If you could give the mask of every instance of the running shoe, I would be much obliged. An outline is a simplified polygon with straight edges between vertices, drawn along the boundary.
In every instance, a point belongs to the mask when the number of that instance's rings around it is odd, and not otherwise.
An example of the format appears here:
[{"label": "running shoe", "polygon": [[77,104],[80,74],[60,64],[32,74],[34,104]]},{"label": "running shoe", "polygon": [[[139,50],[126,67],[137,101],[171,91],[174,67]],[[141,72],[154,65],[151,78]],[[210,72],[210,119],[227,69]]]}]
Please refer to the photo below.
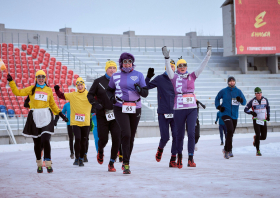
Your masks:
[{"label": "running shoe", "polygon": [[79,166],[84,166],[83,159],[79,159]]},{"label": "running shoe", "polygon": [[125,163],[124,168],[123,174],[131,174],[130,168],[128,164],[126,164]]},{"label": "running shoe", "polygon": [[103,160],[104,156],[102,152],[102,154],[98,152],[97,156],[97,160],[99,164],[103,164]]},{"label": "running shoe", "polygon": [[119,155],[119,162],[123,162],[123,156],[121,155]]},{"label": "running shoe", "polygon": [[162,153],[163,153],[163,149],[160,149],[159,146],[155,157],[157,162],[160,162],[161,161]]},{"label": "running shoe", "polygon": [[111,172],[116,172],[116,169],[114,168],[114,164],[110,164],[109,162],[108,167],[108,171]]},{"label": "running shoe", "polygon": [[88,159],[86,154],[85,153],[83,162],[88,162]]},{"label": "running shoe", "polygon": [[177,166],[180,170],[183,166],[182,161],[182,154],[178,154],[177,162]]},{"label": "running shoe", "polygon": [[75,159],[74,163],[72,164],[75,165],[79,165],[79,163],[78,159]]},{"label": "running shoe", "polygon": [[171,168],[177,168],[177,163],[174,161],[170,161],[169,166]]},{"label": "running shoe", "polygon": [[52,173],[53,171],[52,167],[50,166],[51,167],[47,167],[47,171],[48,173]]},{"label": "running shoe", "polygon": [[42,167],[38,167],[37,172],[38,173],[43,173],[43,168]]},{"label": "running shoe", "polygon": [[224,155],[225,160],[226,159],[227,159],[231,158],[229,156],[229,152],[228,152],[223,149],[222,151]]},{"label": "running shoe", "polygon": [[122,164],[122,170],[124,170],[124,164]]},{"label": "running shoe", "polygon": [[253,146],[257,146],[255,145],[255,141],[256,135],[253,136],[254,141],[253,142]]},{"label": "running shoe", "polygon": [[230,158],[231,157],[235,157],[234,156],[232,152],[231,150],[228,154]]},{"label": "running shoe", "polygon": [[188,160],[188,167],[196,167],[196,162],[195,164],[193,158],[192,160]]},{"label": "running shoe", "polygon": [[261,152],[260,151],[259,149],[256,154],[256,156],[262,156]]},{"label": "running shoe", "polygon": [[224,143],[222,141],[220,145],[224,145]]},{"label": "running shoe", "polygon": [[74,159],[74,153],[71,153],[70,158],[73,159]]}]

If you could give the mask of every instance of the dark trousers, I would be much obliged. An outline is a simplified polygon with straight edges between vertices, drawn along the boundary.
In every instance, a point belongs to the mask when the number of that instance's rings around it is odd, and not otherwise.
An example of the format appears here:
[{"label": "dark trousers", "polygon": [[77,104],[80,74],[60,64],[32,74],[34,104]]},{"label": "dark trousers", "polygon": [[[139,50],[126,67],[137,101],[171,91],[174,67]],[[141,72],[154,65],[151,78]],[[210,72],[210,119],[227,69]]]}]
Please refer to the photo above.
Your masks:
[{"label": "dark trousers", "polygon": [[160,131],[161,138],[159,144],[159,148],[163,149],[166,145],[170,138],[169,131],[169,126],[170,124],[172,135],[172,142],[171,153],[172,155],[176,155],[177,153],[176,143],[177,137],[177,129],[173,118],[165,118],[164,114],[158,114],[158,118]]},{"label": "dark trousers", "polygon": [[69,145],[71,154],[73,154],[74,153],[73,144],[74,139],[73,138],[74,135],[73,134],[72,126],[68,125],[67,124],[67,128],[69,140]]},{"label": "dark trousers", "polygon": [[[200,137],[200,125],[198,119],[197,119],[195,127],[195,144],[197,144]],[[186,121],[186,130],[188,133],[188,126]]]},{"label": "dark trousers", "polygon": [[112,145],[111,150],[111,154],[110,159],[116,160],[118,152],[121,142],[121,131],[119,126],[116,120],[107,121],[106,117],[104,116],[97,115],[98,134],[98,139],[99,137],[98,144],[98,151],[102,153],[104,148],[108,142],[109,131],[111,133]]},{"label": "dark trousers", "polygon": [[84,126],[80,127],[80,126],[73,125],[72,127],[75,137],[75,146],[74,144],[75,151],[75,155],[76,159],[83,158],[85,152],[87,137],[89,129],[90,126]]},{"label": "dark trousers", "polygon": [[268,123],[264,122],[264,125],[260,125],[256,123],[256,120],[253,120],[253,123],[256,136],[255,139],[255,143],[256,149],[258,152],[260,144],[260,140],[265,140],[267,136],[267,124]]},{"label": "dark trousers", "polygon": [[227,130],[226,125],[219,125],[219,129],[221,142],[225,142],[223,140],[223,134],[225,134],[225,139],[227,135]]},{"label": "dark trousers", "polygon": [[41,156],[42,146],[44,150],[44,159],[51,159],[51,149],[50,142],[51,134],[45,133],[40,136],[42,137],[34,138],[33,137],[34,146],[34,150],[36,157],[37,160],[40,160],[41,158]]},{"label": "dark trousers", "polygon": [[119,155],[123,156],[121,155],[123,155],[122,149],[122,145],[120,143],[119,150]]},{"label": "dark trousers", "polygon": [[[125,163],[129,163],[131,154],[133,149],[134,140],[139,121],[140,121],[141,113],[141,108],[137,109],[135,114],[126,113],[122,113],[122,109],[123,108],[114,106],[114,112],[116,120],[120,128],[121,132],[121,141],[123,153],[123,162]],[[97,129],[100,130],[100,129],[101,128]]]},{"label": "dark trousers", "polygon": [[230,116],[224,115],[226,116],[222,116],[222,120],[223,120],[226,126],[227,132],[226,138],[226,142],[224,148],[224,150],[228,152],[232,151],[232,146],[233,134],[235,131],[237,124],[237,119],[235,120],[230,117]]}]

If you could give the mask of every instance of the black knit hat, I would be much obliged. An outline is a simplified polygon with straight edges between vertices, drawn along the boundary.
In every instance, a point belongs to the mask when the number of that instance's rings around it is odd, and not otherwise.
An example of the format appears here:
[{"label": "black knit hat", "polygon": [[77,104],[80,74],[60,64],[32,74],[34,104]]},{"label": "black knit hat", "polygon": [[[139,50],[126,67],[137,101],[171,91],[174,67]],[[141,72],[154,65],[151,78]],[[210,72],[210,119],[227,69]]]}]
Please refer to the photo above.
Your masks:
[{"label": "black knit hat", "polygon": [[231,77],[228,77],[228,82],[227,80],[228,84],[231,80],[234,80],[236,82],[235,78],[233,76],[229,76]]}]

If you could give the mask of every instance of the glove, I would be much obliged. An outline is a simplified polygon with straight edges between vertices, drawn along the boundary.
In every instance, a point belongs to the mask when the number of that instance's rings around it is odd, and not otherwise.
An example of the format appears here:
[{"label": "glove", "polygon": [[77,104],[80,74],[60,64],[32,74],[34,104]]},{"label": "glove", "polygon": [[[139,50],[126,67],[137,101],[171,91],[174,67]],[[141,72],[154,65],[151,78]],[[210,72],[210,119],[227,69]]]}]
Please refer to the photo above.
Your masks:
[{"label": "glove", "polygon": [[68,122],[69,121],[67,117],[61,112],[59,112],[59,116],[64,120],[62,121]]},{"label": "glove", "polygon": [[268,113],[267,116],[266,120],[269,121],[270,121],[270,115]]},{"label": "glove", "polygon": [[154,68],[149,68],[147,73],[147,77],[151,79],[155,74],[154,73]]},{"label": "glove", "polygon": [[136,90],[137,90],[138,93],[140,93],[142,89],[138,83],[135,83],[134,85]]},{"label": "glove", "polygon": [[57,126],[57,123],[59,119],[59,115],[55,115],[54,124],[54,126]]},{"label": "glove", "polygon": [[257,113],[252,111],[251,114],[255,117],[257,117]]},{"label": "glove", "polygon": [[169,53],[170,55],[170,50],[168,51],[166,46],[165,46],[163,47],[162,48],[162,52],[165,58],[165,59],[169,59],[170,57]]},{"label": "glove", "polygon": [[59,85],[55,85],[54,88],[56,91],[60,89],[60,86]]},{"label": "glove", "polygon": [[217,124],[217,121],[215,121],[215,124]]},{"label": "glove", "polygon": [[207,55],[210,56],[211,56],[212,46],[210,45],[208,45],[207,50]]},{"label": "glove", "polygon": [[9,74],[7,75],[7,79],[9,82],[13,81],[13,79],[11,75]]},{"label": "glove", "polygon": [[225,107],[223,107],[219,105],[217,108],[220,112],[224,112],[225,111]]},{"label": "glove", "polygon": [[241,97],[237,96],[236,99],[238,102],[243,103],[243,99]]},{"label": "glove", "polygon": [[96,109],[101,110],[103,107],[101,104],[96,102],[96,106],[95,104]]}]

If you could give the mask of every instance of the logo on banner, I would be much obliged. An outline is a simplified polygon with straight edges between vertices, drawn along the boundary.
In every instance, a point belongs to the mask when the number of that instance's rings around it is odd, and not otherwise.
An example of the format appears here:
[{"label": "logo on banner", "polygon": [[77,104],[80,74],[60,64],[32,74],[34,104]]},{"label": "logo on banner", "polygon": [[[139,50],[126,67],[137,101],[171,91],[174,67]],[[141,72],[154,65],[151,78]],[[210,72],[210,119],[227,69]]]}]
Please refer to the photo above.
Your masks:
[{"label": "logo on banner", "polygon": [[244,50],[244,46],[241,45],[239,48],[239,49],[242,53]]},{"label": "logo on banner", "polygon": [[256,22],[255,25],[254,23],[255,28],[259,28],[267,24],[265,23],[267,22],[263,22],[263,19],[266,13],[265,11],[261,13],[255,18]]},{"label": "logo on banner", "polygon": [[278,0],[278,4],[280,5],[280,0]]},{"label": "logo on banner", "polygon": [[130,78],[134,81],[135,81],[139,78],[136,76],[131,76]]},{"label": "logo on banner", "polygon": [[[242,4],[242,0],[239,0],[239,4]],[[280,0],[278,0],[278,1],[279,1]]]}]

